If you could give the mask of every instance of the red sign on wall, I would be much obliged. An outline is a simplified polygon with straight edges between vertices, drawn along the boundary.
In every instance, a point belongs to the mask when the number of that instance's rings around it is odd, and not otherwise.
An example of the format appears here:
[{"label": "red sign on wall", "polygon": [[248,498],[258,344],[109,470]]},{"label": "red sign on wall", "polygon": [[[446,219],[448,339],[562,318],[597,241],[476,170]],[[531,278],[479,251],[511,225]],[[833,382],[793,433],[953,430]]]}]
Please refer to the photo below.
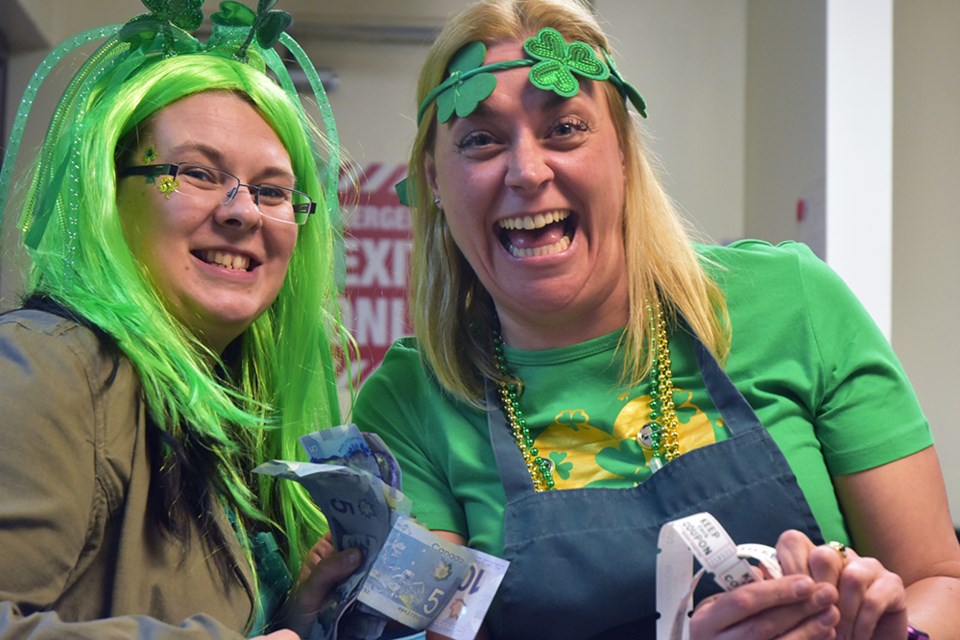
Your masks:
[{"label": "red sign on wall", "polygon": [[410,212],[400,202],[393,186],[406,176],[406,164],[373,163],[367,166],[352,180],[345,178],[340,187],[340,198],[344,214],[345,236],[346,291],[341,300],[343,319],[359,346],[360,361],[354,363],[353,382],[355,388],[378,365],[394,340],[411,332],[408,319],[407,288],[410,247]]}]

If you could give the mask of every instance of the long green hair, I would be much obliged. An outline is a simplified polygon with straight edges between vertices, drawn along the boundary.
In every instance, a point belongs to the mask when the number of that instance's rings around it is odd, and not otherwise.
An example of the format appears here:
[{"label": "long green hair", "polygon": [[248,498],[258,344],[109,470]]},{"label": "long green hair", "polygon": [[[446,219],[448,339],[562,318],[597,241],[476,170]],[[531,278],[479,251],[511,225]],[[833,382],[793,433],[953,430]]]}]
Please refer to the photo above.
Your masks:
[{"label": "long green hair", "polygon": [[[302,459],[297,437],[340,422],[335,357],[345,357],[348,338],[340,320],[335,279],[335,237],[325,202],[318,176],[323,140],[300,106],[262,72],[234,60],[210,55],[183,55],[156,60],[120,83],[101,82],[93,89],[75,121],[59,123],[48,132],[46,150],[35,167],[21,222],[27,233],[45,210],[54,212],[33,249],[27,295],[46,297],[69,309],[109,335],[138,372],[151,421],[162,431],[166,457],[172,445],[191,446],[205,455],[210,478],[201,478],[210,490],[238,520],[241,540],[253,521],[275,524],[285,540],[288,566],[295,573],[310,547],[326,530],[325,519],[299,484],[250,474],[256,464],[275,458]],[[171,315],[157,289],[127,246],[116,201],[117,160],[158,111],[184,97],[206,91],[232,92],[247,99],[273,128],[290,156],[298,187],[318,202],[318,212],[301,228],[285,282],[271,307],[227,350],[239,354],[224,363]],[[58,179],[72,169],[82,178],[76,181]]]}]

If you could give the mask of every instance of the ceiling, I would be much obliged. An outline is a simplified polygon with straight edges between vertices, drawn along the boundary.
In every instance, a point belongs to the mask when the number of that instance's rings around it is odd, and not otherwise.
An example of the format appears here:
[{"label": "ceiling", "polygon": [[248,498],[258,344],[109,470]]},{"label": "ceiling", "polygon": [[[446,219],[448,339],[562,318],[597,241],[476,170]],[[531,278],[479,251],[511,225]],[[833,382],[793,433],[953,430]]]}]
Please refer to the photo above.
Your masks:
[{"label": "ceiling", "polygon": [[[291,33],[299,39],[306,38],[423,42],[431,41],[446,18],[467,4],[470,0],[279,0],[276,8],[285,10],[295,17]],[[48,48],[85,29],[123,21],[147,10],[140,0],[0,0],[0,7],[6,17],[0,27],[11,51]],[[204,0],[203,8],[207,17],[217,9],[220,0]],[[254,6],[254,0],[243,0],[249,6]]]}]

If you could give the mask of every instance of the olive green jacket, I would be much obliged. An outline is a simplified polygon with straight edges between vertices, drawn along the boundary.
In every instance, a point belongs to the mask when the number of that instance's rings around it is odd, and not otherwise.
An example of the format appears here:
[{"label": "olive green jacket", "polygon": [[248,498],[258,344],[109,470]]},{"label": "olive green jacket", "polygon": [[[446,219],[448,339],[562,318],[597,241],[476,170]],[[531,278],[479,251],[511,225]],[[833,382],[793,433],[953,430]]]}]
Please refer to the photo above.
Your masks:
[{"label": "olive green jacket", "polygon": [[193,525],[188,546],[157,529],[147,510],[151,471],[146,444],[146,410],[137,375],[129,362],[88,329],[69,320],[42,311],[22,310],[0,315],[0,639],[28,637],[35,640],[97,638],[205,639],[241,637],[253,604],[251,577],[236,537],[222,509],[214,515],[231,547],[216,552],[230,554],[231,566],[240,567],[226,585]]}]

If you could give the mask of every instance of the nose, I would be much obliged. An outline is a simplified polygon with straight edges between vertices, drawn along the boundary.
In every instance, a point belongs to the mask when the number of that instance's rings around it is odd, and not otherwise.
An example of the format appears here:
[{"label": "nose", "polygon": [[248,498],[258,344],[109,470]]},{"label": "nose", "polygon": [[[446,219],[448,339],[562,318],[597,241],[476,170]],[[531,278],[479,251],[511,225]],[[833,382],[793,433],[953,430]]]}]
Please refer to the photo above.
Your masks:
[{"label": "nose", "polygon": [[262,217],[254,195],[246,185],[240,185],[238,188],[228,193],[215,213],[215,220],[219,225],[241,228],[254,228],[262,224]]},{"label": "nose", "polygon": [[527,135],[516,139],[510,151],[509,162],[505,179],[507,186],[520,191],[535,191],[554,178],[554,173],[549,163],[548,150],[543,147],[533,135]]}]

